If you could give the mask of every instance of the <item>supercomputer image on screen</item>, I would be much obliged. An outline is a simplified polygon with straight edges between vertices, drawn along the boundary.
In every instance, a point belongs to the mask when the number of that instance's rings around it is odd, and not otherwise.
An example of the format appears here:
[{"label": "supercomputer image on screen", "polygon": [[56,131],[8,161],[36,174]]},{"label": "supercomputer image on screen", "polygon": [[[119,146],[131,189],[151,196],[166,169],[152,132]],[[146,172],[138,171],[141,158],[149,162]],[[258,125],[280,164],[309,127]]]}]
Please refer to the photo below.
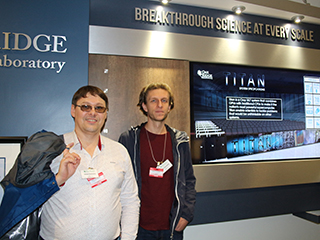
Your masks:
[{"label": "supercomputer image on screen", "polygon": [[210,163],[254,161],[304,159],[320,157],[320,73],[283,69],[202,63],[190,63],[191,79],[191,142],[193,163]]}]

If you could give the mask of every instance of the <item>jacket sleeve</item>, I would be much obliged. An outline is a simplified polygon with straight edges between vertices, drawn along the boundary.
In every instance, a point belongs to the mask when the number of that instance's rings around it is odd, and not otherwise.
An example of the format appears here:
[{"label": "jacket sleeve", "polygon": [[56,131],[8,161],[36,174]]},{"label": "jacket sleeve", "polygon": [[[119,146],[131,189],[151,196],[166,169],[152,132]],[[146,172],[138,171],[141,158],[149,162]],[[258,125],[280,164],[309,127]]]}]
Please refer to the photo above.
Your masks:
[{"label": "jacket sleeve", "polygon": [[[18,223],[22,221],[30,214],[34,211],[50,198],[59,189],[54,174],[51,178],[43,180],[35,185],[29,187],[23,188],[17,187],[10,183],[5,189],[4,195],[2,201],[0,209],[0,236],[2,236],[13,227],[19,227]],[[28,229],[24,229],[23,231],[33,230],[29,226]],[[13,230],[10,231],[15,234],[17,233]],[[27,234],[27,232],[23,232],[23,235]]]},{"label": "jacket sleeve", "polygon": [[182,213],[181,217],[185,218],[189,223],[193,220],[194,212],[194,208],[196,200],[196,189],[195,191],[196,177],[195,179],[192,163],[191,154],[190,150],[189,143],[184,143],[183,154],[184,169],[185,179],[185,203],[182,207]]}]

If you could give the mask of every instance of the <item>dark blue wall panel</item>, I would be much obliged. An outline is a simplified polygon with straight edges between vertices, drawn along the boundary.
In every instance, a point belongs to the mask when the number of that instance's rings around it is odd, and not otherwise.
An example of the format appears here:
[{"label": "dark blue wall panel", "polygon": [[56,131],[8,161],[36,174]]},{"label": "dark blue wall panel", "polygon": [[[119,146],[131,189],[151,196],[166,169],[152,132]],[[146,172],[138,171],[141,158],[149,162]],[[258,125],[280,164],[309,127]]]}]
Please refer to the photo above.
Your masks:
[{"label": "dark blue wall panel", "polygon": [[[0,11],[1,32],[0,37],[0,107],[1,111],[0,124],[0,136],[29,136],[35,132],[42,129],[53,131],[59,134],[73,129],[73,121],[70,115],[70,108],[72,95],[79,87],[88,83],[88,40],[89,18],[89,0],[67,1],[59,0],[53,1],[45,0],[25,1],[12,0],[3,2]],[[58,63],[52,64],[52,62],[59,62],[64,67],[59,67]],[[20,40],[16,47],[16,39]]]}]

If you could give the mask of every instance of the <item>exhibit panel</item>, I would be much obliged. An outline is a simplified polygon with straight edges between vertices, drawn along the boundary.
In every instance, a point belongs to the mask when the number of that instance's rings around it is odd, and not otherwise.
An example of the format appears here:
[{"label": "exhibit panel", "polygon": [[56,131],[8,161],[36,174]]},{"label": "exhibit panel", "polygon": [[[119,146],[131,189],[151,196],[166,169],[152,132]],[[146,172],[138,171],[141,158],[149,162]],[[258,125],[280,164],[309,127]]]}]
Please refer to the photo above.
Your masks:
[{"label": "exhibit panel", "polygon": [[[320,176],[317,171],[320,161],[316,153],[292,158],[292,151],[289,158],[277,156],[283,150],[295,151],[305,147],[314,148],[317,144],[317,131],[310,125],[317,123],[317,116],[303,109],[316,107],[304,99],[316,98],[305,95],[304,81],[287,83],[298,87],[298,92],[281,93],[277,86],[281,82],[280,87],[287,89],[282,77],[270,79],[269,75],[274,70],[287,72],[299,70],[313,73],[319,71],[320,54],[318,37],[319,25],[307,24],[298,25],[282,20],[250,15],[235,16],[229,21],[230,12],[171,4],[163,6],[155,1],[138,1],[125,5],[108,7],[107,1],[91,1],[91,10],[89,38],[89,56],[110,56],[128,58],[149,58],[155,61],[170,60],[185,61],[188,66],[190,62],[190,72],[185,72],[184,85],[189,87],[189,92],[183,91],[184,88],[174,86],[174,91],[192,104],[183,109],[189,111],[189,116],[179,115],[182,123],[172,125],[191,134],[191,152],[194,156],[194,169],[197,180],[197,200],[194,224],[208,223],[292,213],[298,211],[303,211],[320,209],[318,198]],[[243,79],[242,91],[254,83],[258,86],[259,91],[252,91],[248,89],[247,94],[217,92],[212,81],[207,79],[200,83],[198,100],[193,99],[194,85],[190,82],[194,75],[190,73],[193,63],[222,65],[226,68],[223,72],[231,72],[227,82],[232,88],[234,72],[236,72],[236,82],[241,84],[241,73],[250,74],[256,68],[261,71],[250,78]],[[200,118],[199,126],[207,125],[221,129],[221,134],[214,138],[208,137],[206,142],[192,140],[196,135],[192,103],[201,107],[196,116]],[[264,120],[258,120],[258,115],[243,119],[243,115],[235,115],[237,103],[242,99],[253,107],[257,107],[256,101],[263,102]],[[211,126],[212,118],[201,119],[200,115],[209,114],[202,109],[211,109],[215,103],[214,111],[223,116],[223,123],[214,122],[215,126]],[[243,127],[239,128],[242,132],[226,127],[224,123],[246,122],[254,126],[253,121],[267,126],[258,126],[259,130]],[[207,25],[196,26],[189,22],[178,21],[180,15],[192,18],[196,16],[206,16]],[[229,29],[225,23],[252,25],[252,31]],[[163,22],[159,14],[173,12],[177,21]],[[149,13],[160,17],[153,21],[146,17]],[[89,83],[96,80],[89,69]],[[116,116],[119,122],[127,117],[121,114]],[[145,12],[145,19],[140,18],[140,10]],[[315,80],[306,81],[306,89]],[[206,69],[198,74],[207,77]],[[226,75],[222,74],[221,80],[226,83]],[[275,159],[269,158],[269,154],[277,154]],[[275,34],[281,28],[283,34]],[[137,83],[130,82],[131,88]],[[133,117],[138,123],[142,120]],[[272,121],[280,126],[271,125]],[[239,161],[244,156],[246,161]],[[250,68],[247,73],[245,66]],[[308,34],[303,36],[296,33]],[[271,92],[270,85],[274,86]],[[270,73],[265,72],[266,67]]]}]

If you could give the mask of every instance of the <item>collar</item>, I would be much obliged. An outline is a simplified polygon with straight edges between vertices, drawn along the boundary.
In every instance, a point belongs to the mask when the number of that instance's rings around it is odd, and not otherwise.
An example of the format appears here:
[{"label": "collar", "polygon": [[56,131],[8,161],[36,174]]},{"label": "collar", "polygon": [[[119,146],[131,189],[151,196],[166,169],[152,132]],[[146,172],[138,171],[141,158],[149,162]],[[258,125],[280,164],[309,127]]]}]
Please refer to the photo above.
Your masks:
[{"label": "collar", "polygon": [[[73,131],[74,135],[74,141],[73,141],[75,145],[78,144],[79,144],[80,149],[82,150],[82,145],[80,140],[77,135],[75,131]],[[99,135],[98,145],[97,145],[100,151],[102,150],[102,147],[103,143],[102,145],[101,135]]]},{"label": "collar", "polygon": [[102,149],[101,136],[99,135],[98,147],[101,152]]},{"label": "collar", "polygon": [[[101,151],[102,148],[101,137],[100,135],[99,138],[98,145],[97,145],[100,151]],[[81,151],[82,149],[82,145],[80,140],[78,139],[80,145]]]}]

